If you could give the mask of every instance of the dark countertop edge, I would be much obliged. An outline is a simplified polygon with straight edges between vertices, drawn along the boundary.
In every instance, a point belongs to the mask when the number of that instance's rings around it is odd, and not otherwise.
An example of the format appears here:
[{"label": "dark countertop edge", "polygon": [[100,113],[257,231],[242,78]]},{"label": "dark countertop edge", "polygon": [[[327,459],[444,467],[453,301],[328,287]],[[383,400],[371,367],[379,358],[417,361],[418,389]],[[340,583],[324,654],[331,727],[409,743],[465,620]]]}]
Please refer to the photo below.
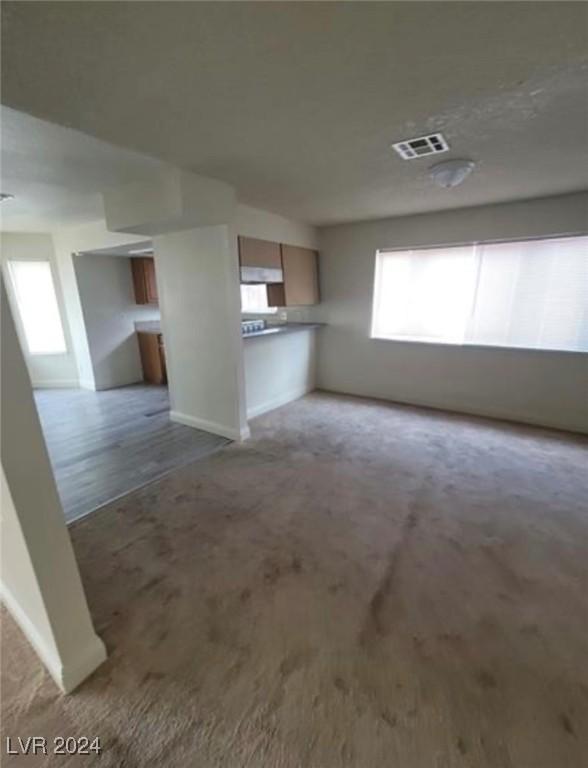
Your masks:
[{"label": "dark countertop edge", "polygon": [[242,334],[242,338],[245,340],[251,338],[274,336],[282,335],[316,329],[324,327],[326,323],[289,323],[266,328],[263,330],[256,331],[246,334]]},{"label": "dark countertop edge", "polygon": [[[263,337],[281,335],[317,329],[325,326],[325,323],[287,323],[289,324],[271,326],[264,329],[246,334],[242,334],[242,338],[245,339],[256,337]],[[158,335],[162,333],[161,328],[135,328],[136,332]]]}]

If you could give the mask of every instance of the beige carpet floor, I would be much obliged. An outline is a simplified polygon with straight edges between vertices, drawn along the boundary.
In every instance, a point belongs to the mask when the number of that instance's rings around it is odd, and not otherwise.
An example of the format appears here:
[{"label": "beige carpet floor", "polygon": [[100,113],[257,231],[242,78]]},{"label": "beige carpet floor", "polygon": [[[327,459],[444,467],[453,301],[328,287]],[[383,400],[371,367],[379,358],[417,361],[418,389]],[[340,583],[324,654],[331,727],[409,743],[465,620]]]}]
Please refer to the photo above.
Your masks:
[{"label": "beige carpet floor", "polygon": [[4,758],[3,765],[150,766],[212,768],[580,768],[588,764],[588,442],[581,437],[354,398],[315,394],[254,421],[253,440],[181,469],[74,524],[71,532],[95,624],[109,651],[109,660],[70,697],[60,695],[9,617],[3,620],[3,735],[100,736],[104,753],[98,758]]}]

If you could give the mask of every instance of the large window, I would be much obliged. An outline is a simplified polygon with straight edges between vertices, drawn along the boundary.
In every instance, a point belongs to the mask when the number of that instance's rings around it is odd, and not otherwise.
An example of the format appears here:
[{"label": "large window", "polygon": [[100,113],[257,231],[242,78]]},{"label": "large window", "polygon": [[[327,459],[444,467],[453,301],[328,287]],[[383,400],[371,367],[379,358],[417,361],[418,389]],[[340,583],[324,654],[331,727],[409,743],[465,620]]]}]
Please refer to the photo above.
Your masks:
[{"label": "large window", "polygon": [[401,251],[378,251],[376,258],[372,328],[372,337],[397,340],[562,350],[588,351],[588,236]]},{"label": "large window", "polygon": [[66,353],[66,344],[49,261],[30,261],[12,260],[8,264],[21,322],[30,355]]}]

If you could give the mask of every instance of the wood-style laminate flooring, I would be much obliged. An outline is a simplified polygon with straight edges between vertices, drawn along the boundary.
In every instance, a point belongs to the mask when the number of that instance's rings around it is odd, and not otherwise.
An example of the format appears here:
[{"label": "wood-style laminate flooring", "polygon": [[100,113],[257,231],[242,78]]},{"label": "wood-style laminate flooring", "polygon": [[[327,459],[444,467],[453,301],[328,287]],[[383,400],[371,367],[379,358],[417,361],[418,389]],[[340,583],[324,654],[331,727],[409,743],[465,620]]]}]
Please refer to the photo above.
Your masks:
[{"label": "wood-style laminate flooring", "polygon": [[97,392],[81,389],[44,389],[35,391],[35,398],[66,518],[70,522],[114,499],[148,483],[170,471],[214,452],[230,442],[224,438],[202,431],[174,423],[169,420],[169,398],[167,387],[140,384]]}]

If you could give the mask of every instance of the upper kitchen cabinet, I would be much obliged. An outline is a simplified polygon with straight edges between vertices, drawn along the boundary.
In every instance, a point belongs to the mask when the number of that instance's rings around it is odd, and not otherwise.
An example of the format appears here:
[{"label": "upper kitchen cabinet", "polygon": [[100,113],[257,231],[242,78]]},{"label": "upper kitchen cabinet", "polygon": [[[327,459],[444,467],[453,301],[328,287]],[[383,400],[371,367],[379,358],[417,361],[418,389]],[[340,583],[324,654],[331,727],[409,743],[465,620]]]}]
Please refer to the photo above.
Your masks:
[{"label": "upper kitchen cabinet", "polygon": [[275,242],[240,236],[238,237],[239,246],[240,267],[255,267],[269,269],[282,269],[280,248],[280,244]]},{"label": "upper kitchen cabinet", "polygon": [[319,303],[318,255],[316,251],[296,246],[282,245],[281,249],[283,276],[283,282],[275,285],[268,285],[268,305],[273,306],[283,306],[287,307],[315,305]]},{"label": "upper kitchen cabinet", "polygon": [[313,305],[319,303],[318,260],[318,252],[305,248],[286,245],[282,245],[282,260],[284,280],[285,306],[294,306]]},{"label": "upper kitchen cabinet", "polygon": [[319,303],[318,260],[318,253],[310,249],[247,237],[238,236],[241,283],[267,284],[268,306],[288,307],[313,305]]},{"label": "upper kitchen cabinet", "polygon": [[136,304],[158,304],[158,296],[156,279],[155,274],[154,259],[151,257],[132,257],[131,264],[135,298]]}]

